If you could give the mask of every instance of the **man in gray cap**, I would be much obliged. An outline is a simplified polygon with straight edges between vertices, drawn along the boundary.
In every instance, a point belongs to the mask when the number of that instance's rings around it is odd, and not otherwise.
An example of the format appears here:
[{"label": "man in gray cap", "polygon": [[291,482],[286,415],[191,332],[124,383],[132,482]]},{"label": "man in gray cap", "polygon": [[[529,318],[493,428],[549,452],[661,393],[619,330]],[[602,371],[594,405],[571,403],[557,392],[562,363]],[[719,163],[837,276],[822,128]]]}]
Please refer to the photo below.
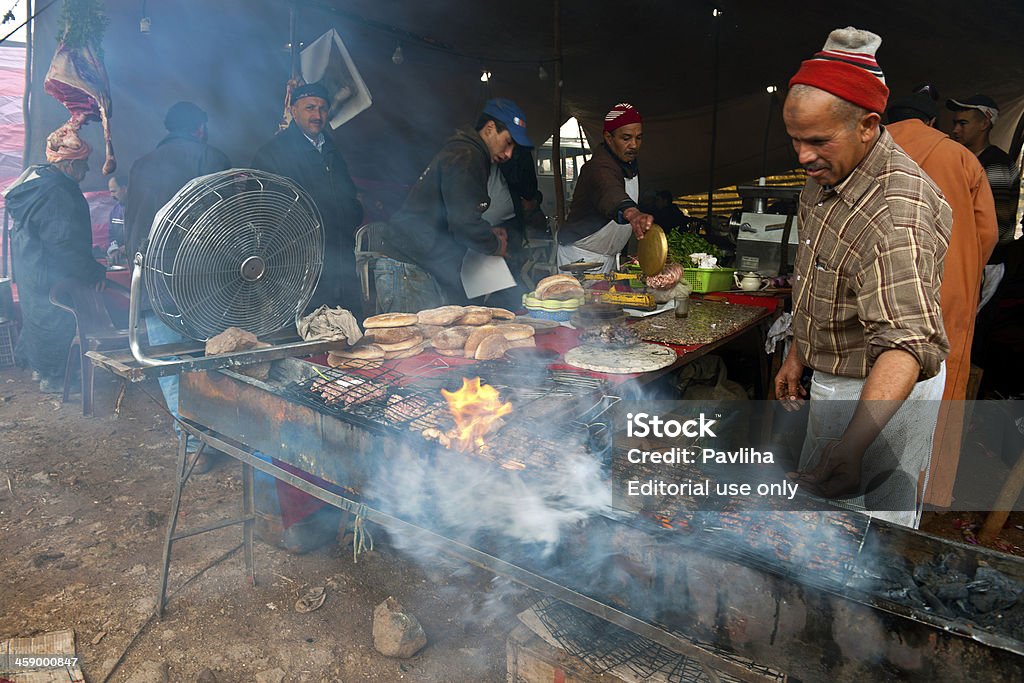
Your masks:
[{"label": "man in gray cap", "polygon": [[978,94],[962,99],[947,99],[946,107],[954,112],[954,126],[950,136],[974,153],[984,168],[994,197],[999,233],[997,251],[990,262],[1001,263],[1004,259],[1000,248],[1013,241],[1017,222],[1017,210],[1021,179],[1019,167],[1009,155],[990,141],[991,131],[999,116],[999,108],[995,101],[986,95]]},{"label": "man in gray cap", "polygon": [[[225,170],[231,166],[228,158],[223,152],[207,143],[207,113],[192,102],[180,101],[170,107],[163,122],[168,133],[154,150],[137,160],[131,168],[128,184],[132,189],[127,198],[124,217],[127,257],[131,262],[138,251],[143,249],[156,214],[186,183],[196,177]],[[152,310],[144,310],[149,345],[160,345],[184,341],[183,337],[164,324]],[[160,385],[169,411],[178,417],[178,376],[160,377]],[[199,473],[209,469],[211,460],[205,456],[192,471]],[[189,450],[198,447],[194,439],[189,439]],[[175,431],[180,433],[180,427],[174,422]],[[148,301],[143,307],[148,309]]]},{"label": "man in gray cap", "polygon": [[344,159],[328,131],[330,95],[321,83],[299,85],[292,91],[289,110],[292,120],[288,127],[259,149],[252,162],[253,167],[290,178],[310,194],[322,217],[325,239],[324,264],[320,280],[307,308],[314,309],[320,305],[341,306],[362,319],[360,290],[355,266],[354,235],[363,218],[363,209],[356,196],[356,189]]}]

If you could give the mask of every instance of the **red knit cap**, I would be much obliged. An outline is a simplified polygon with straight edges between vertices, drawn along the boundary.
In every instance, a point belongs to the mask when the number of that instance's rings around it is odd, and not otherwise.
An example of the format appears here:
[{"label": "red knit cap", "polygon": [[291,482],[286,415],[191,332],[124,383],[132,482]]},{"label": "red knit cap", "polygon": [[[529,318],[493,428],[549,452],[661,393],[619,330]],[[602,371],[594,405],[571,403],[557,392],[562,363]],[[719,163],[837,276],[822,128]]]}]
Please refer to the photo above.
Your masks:
[{"label": "red knit cap", "polygon": [[848,27],[832,31],[822,51],[815,54],[813,58],[803,62],[795,76],[790,80],[789,85],[804,84],[823,90],[851,103],[880,114],[884,112],[890,91],[885,83],[884,75],[874,56],[881,43],[881,38],[873,33]]},{"label": "red knit cap", "polygon": [[640,114],[631,104],[625,103],[619,103],[605,115],[603,129],[604,133],[609,133],[623,126],[643,122]]}]

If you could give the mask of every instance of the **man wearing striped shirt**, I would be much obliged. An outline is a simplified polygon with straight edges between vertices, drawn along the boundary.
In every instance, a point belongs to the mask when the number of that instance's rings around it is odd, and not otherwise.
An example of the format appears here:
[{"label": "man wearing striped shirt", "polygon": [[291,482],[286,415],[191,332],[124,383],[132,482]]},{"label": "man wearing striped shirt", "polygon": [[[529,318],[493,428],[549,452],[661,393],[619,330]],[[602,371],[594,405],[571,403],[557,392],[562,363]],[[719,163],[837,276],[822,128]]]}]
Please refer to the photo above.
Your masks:
[{"label": "man wearing striped shirt", "polygon": [[810,420],[796,480],[806,489],[829,498],[843,497],[843,505],[910,527],[919,521],[918,475],[926,469],[944,381],[944,360],[948,351],[939,305],[939,289],[951,227],[951,210],[935,186],[879,124],[889,93],[874,55],[882,40],[874,34],[849,27],[832,32],[823,50],[804,63],[791,80],[783,119],[800,162],[810,177],[800,199],[800,230],[793,304],[794,343],[776,378],[776,393],[791,410],[807,395],[800,382],[805,368],[812,368]]}]

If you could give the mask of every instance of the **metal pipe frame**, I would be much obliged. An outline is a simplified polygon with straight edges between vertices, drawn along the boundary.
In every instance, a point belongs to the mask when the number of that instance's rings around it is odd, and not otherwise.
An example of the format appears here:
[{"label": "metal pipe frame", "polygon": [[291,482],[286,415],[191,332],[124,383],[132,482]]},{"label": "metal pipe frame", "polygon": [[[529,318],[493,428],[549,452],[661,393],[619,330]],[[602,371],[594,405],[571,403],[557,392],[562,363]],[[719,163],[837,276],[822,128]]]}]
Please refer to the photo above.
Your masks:
[{"label": "metal pipe frame", "polygon": [[[177,485],[175,489],[165,542],[156,616],[162,617],[167,600],[167,583],[173,542],[235,524],[243,524],[245,562],[251,585],[255,585],[253,553],[253,470],[258,470],[290,485],[322,501],[390,529],[416,534],[417,538],[440,551],[507,578],[527,587],[562,601],[699,662],[706,670],[711,668],[752,683],[778,680],[741,664],[721,657],[685,637],[669,632],[512,563],[322,488],[257,457],[246,446],[183,417],[180,423],[182,430],[178,451]],[[181,496],[195,462],[187,463],[186,440],[191,436],[201,443],[196,460],[206,444],[241,462],[243,469],[243,518],[213,524],[203,528],[176,534],[176,528]]]}]

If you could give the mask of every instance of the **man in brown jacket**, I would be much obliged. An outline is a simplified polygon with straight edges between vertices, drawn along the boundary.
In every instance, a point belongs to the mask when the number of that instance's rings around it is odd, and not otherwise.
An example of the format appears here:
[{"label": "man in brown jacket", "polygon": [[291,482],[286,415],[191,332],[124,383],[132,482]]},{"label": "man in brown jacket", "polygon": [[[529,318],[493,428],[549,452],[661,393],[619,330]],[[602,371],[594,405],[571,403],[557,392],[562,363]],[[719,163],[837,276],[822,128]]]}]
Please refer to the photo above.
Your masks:
[{"label": "man in brown jacket", "polygon": [[993,196],[983,166],[970,150],[933,127],[938,112],[936,103],[927,95],[917,94],[892,100],[887,110],[889,124],[887,129],[897,144],[923,169],[939,188],[952,209],[952,228],[940,291],[942,320],[951,347],[946,362],[946,376],[943,399],[931,462],[925,502],[944,507],[951,504],[959,457],[963,406],[957,403],[965,399],[970,367],[971,349],[984,267],[997,242],[998,232]]},{"label": "man in brown jacket", "polygon": [[637,159],[642,142],[642,119],[638,111],[629,103],[620,103],[611,109],[605,117],[603,132],[604,142],[582,168],[574,193],[566,225],[558,233],[558,265],[582,260],[603,263],[603,272],[611,272],[615,263],[615,257],[625,246],[632,234],[640,240],[653,223],[653,217],[638,208],[639,187]]}]

